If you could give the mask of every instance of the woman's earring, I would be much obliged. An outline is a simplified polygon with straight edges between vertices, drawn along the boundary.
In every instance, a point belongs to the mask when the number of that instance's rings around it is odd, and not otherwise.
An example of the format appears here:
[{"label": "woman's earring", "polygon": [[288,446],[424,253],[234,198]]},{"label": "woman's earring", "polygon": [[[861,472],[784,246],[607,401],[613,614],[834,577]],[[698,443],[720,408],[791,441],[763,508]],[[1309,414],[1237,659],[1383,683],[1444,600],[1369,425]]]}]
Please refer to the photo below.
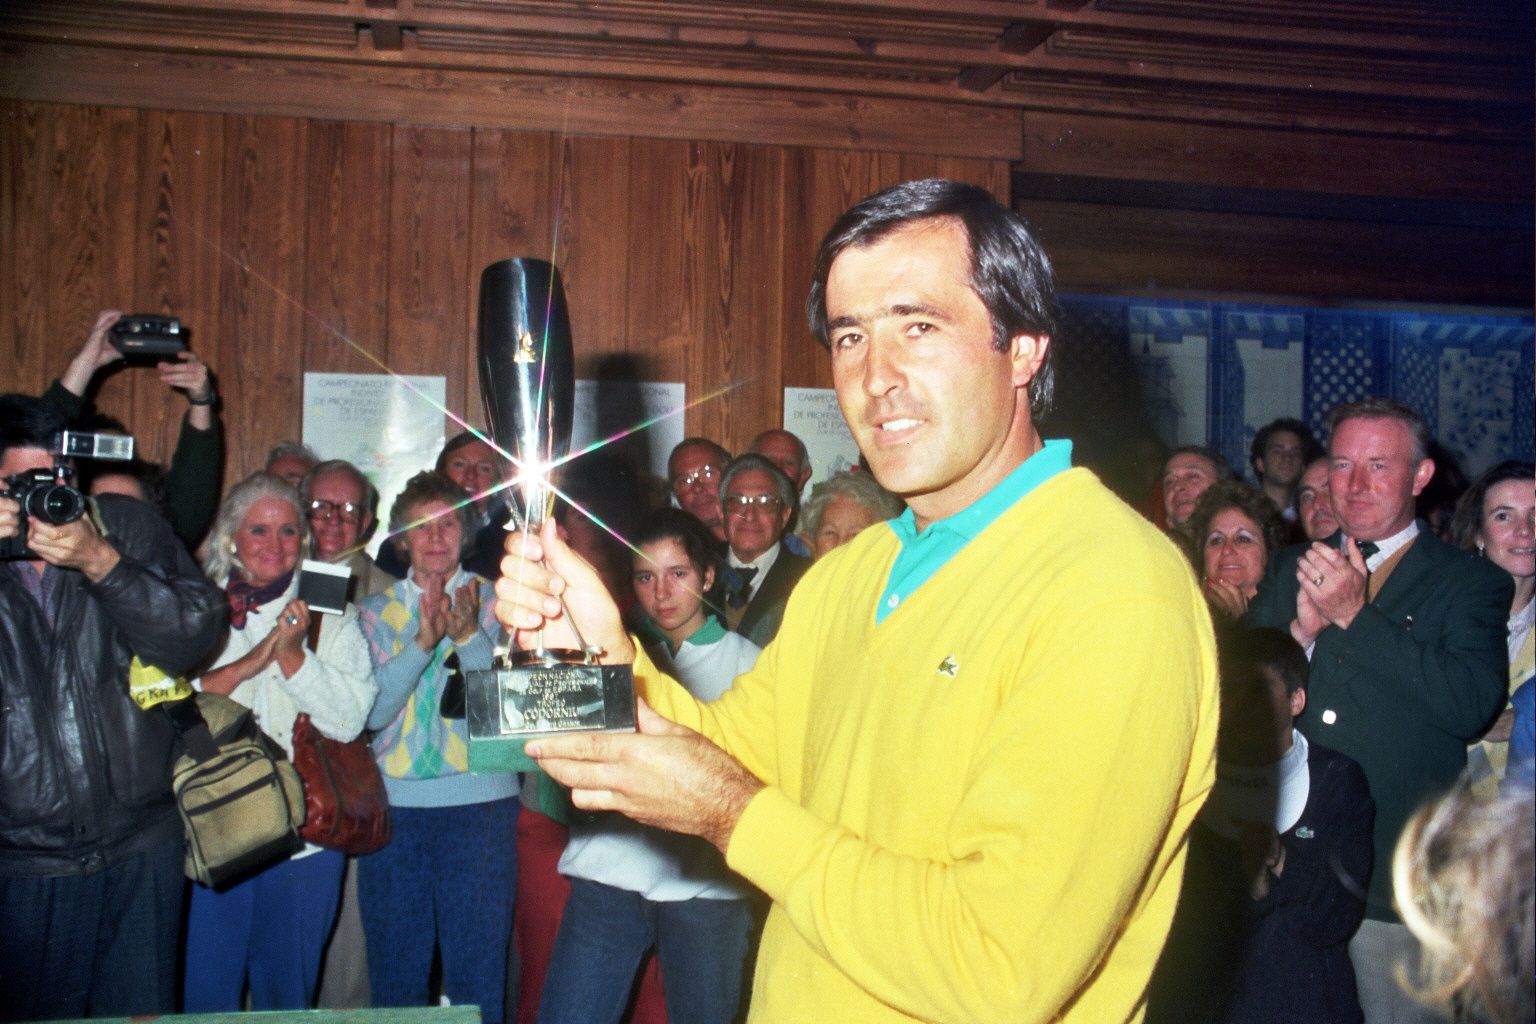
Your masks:
[{"label": "woman's earring", "polygon": [[1482,543],[1477,543],[1477,552],[1480,557],[1486,557],[1485,549],[1485,545]]}]

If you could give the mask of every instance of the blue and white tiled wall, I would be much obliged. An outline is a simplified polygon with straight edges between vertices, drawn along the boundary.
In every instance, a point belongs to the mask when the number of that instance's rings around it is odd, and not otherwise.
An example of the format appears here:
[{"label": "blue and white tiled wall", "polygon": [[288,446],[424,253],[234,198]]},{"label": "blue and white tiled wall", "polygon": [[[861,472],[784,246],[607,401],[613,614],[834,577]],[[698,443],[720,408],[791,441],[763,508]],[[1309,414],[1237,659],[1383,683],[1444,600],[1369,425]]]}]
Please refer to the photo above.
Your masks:
[{"label": "blue and white tiled wall", "polygon": [[1351,310],[1070,296],[1061,298],[1070,339],[1075,344],[1127,346],[1138,374],[1147,415],[1162,440],[1169,445],[1200,443],[1220,449],[1235,467],[1243,467],[1256,429],[1278,416],[1300,416],[1324,439],[1328,411],[1339,403],[1371,396],[1393,397],[1419,410],[1440,442],[1458,457],[1464,471],[1473,476],[1504,457],[1532,460],[1536,329],[1530,316]]}]

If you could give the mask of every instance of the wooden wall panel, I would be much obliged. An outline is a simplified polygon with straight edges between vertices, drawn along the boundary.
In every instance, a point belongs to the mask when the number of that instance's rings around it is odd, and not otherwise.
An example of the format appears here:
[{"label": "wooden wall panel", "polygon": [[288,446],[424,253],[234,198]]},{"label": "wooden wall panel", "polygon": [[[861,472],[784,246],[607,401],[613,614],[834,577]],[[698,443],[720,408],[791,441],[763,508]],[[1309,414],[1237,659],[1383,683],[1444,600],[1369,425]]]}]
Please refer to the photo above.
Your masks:
[{"label": "wooden wall panel", "polygon": [[46,210],[50,195],[46,185],[56,107],[7,101],[0,108],[4,128],[0,133],[0,237],[7,241],[0,243],[0,329],[4,330],[5,389],[41,389],[51,377],[57,343],[47,335],[51,307],[46,288],[53,245]]},{"label": "wooden wall panel", "polygon": [[[55,377],[83,343],[100,310],[128,306],[134,299],[134,244],[138,172],[136,112],[92,107],[73,108],[53,123],[49,141],[49,167],[44,199],[53,243],[44,273],[48,310],[44,332],[56,360]],[[144,370],[117,365],[98,372],[97,403],[102,411],[126,421],[133,418],[135,385],[160,388]]]},{"label": "wooden wall panel", "polygon": [[230,439],[225,479],[238,479],[261,468],[266,452],[275,441],[297,438],[300,429],[304,363],[303,262],[307,244],[305,201],[307,122],[283,118],[232,117],[226,120],[224,146],[224,185],[220,274],[220,324],[215,343],[202,348],[209,363],[223,370],[221,384],[225,398],[224,419]]},{"label": "wooden wall panel", "polygon": [[[802,310],[815,244],[848,203],[914,169],[960,168],[983,182],[1006,179],[1002,161],[907,161],[901,153],[793,149],[777,146],[523,133],[6,103],[0,146],[0,217],[13,244],[1,258],[0,346],[13,353],[14,385],[35,392],[61,371],[98,307],[113,304],[180,315],[192,329],[194,348],[219,375],[231,450],[226,483],[257,469],[271,443],[300,434],[303,371],[374,371],[374,366],[337,342],[331,328],[352,336],[397,372],[444,374],[451,408],[481,423],[473,351],[478,275],[485,264],[508,255],[552,256],[565,275],[584,373],[635,372],[650,380],[682,380],[693,399],[737,381],[741,386],[688,412],[685,430],[715,436],[734,451],[781,417],[783,385],[828,385],[825,355],[806,335]],[[166,459],[183,406],[146,370],[120,371],[109,384],[108,407],[128,414],[151,458]]]},{"label": "wooden wall panel", "polygon": [[407,126],[394,128],[391,158],[388,344],[381,356],[395,373],[408,374],[446,374],[446,396],[449,409],[464,409],[465,382],[473,362],[472,313],[464,304],[468,266],[471,135],[468,131]]},{"label": "wooden wall panel", "polygon": [[[223,118],[217,115],[144,111],[139,126],[139,184],[137,236],[133,241],[136,281],[131,312],[177,316],[190,333],[189,347],[205,361],[210,361],[209,346],[218,342],[220,276],[225,264],[219,241],[222,206]],[[152,462],[169,460],[186,406],[183,397],[146,380],[137,390],[132,420],[143,457]]]},{"label": "wooden wall panel", "polygon": [[306,175],[307,246],[303,258],[304,273],[302,337],[307,372],[379,372],[379,368],[365,353],[381,358],[387,355],[387,315],[390,247],[391,133],[387,126],[337,122],[312,122],[309,130]]}]

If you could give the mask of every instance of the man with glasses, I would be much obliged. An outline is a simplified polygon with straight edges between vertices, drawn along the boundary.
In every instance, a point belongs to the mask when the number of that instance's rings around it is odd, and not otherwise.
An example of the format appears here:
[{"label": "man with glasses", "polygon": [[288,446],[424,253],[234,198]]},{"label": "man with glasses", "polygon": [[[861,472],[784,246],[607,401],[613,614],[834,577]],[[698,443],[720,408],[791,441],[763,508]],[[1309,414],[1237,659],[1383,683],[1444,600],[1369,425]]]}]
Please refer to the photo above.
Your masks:
[{"label": "man with glasses", "polygon": [[763,648],[778,632],[791,591],[810,566],[811,560],[786,550],[782,540],[795,511],[794,483],[766,457],[750,453],[738,457],[726,468],[721,485],[721,505],[728,548],[723,592],[728,626]]},{"label": "man with glasses", "polygon": [[317,560],[347,565],[356,581],[350,595],[354,601],[386,590],[395,579],[377,565],[362,547],[370,535],[375,521],[376,489],[354,465],[344,460],[330,460],[316,465],[301,482],[301,498],[314,539],[314,556]]},{"label": "man with glasses", "polygon": [[720,506],[721,477],[730,461],[730,454],[716,442],[700,437],[689,437],[675,446],[668,459],[668,480],[676,505],[698,518],[710,531],[718,542],[727,539]]}]

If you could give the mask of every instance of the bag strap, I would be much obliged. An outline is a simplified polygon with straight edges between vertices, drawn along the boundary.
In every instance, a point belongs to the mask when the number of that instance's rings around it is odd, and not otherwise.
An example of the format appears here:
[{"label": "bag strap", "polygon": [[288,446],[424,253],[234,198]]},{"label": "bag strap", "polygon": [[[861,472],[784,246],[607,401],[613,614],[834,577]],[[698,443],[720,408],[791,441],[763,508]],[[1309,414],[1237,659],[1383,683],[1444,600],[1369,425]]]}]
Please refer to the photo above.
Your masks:
[{"label": "bag strap", "polygon": [[180,739],[187,754],[200,764],[218,755],[218,748],[211,734],[210,729],[197,706],[195,696],[180,700],[164,702],[157,705],[164,713]]}]

